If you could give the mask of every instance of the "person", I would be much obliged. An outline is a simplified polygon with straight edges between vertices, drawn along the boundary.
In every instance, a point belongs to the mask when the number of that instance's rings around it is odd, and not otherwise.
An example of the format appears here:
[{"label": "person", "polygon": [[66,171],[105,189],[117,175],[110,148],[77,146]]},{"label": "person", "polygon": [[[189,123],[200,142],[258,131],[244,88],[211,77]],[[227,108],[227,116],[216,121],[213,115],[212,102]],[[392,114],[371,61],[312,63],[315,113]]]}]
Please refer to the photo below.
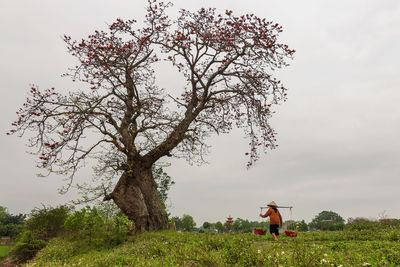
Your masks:
[{"label": "person", "polygon": [[282,217],[278,209],[276,208],[278,207],[276,203],[273,201],[266,206],[270,207],[266,213],[265,214],[261,214],[259,215],[263,218],[270,217],[270,232],[274,238],[276,242],[279,242],[279,226],[282,227]]}]

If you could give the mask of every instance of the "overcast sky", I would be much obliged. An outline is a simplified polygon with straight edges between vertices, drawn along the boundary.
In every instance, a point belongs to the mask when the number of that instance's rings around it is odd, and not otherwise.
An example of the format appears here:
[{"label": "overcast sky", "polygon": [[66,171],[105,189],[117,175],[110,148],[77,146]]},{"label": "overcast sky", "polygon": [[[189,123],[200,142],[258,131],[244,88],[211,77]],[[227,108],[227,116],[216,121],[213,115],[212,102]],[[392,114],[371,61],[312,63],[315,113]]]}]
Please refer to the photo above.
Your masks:
[{"label": "overcast sky", "polygon": [[[251,0],[241,1],[229,0],[175,0],[170,13],[173,17],[177,8],[196,10],[202,7],[215,7],[222,12],[226,9],[232,9],[235,15],[252,13],[276,22],[285,27],[280,39],[297,51],[291,66],[276,73],[288,89],[289,101],[275,108],[276,113],[270,123],[278,133],[278,148],[262,156],[254,168],[247,170],[245,153],[248,149],[242,132],[235,130],[231,134],[213,137],[209,140],[212,148],[207,165],[191,166],[183,160],[173,160],[166,170],[176,183],[171,189],[168,204],[173,216],[192,215],[197,223],[223,221],[228,215],[258,221],[259,207],[273,200],[280,205],[293,205],[292,214],[283,209],[284,219],[304,220],[308,222],[323,210],[335,211],[344,218],[355,217],[377,218],[380,214],[400,218],[400,66],[400,0],[369,0],[337,1],[305,0],[301,1]],[[65,195],[57,195],[57,189],[63,185],[62,176],[36,178],[35,158],[25,153],[27,140],[5,135],[16,118],[15,112],[24,103],[30,84],[37,84],[42,88],[55,87],[66,92],[72,87],[70,80],[59,77],[69,67],[74,66],[74,60],[67,52],[61,37],[65,33],[76,39],[84,38],[95,30],[104,29],[117,18],[134,18],[142,21],[146,0],[112,0],[69,1],[41,0],[0,0],[0,82],[1,111],[0,160],[1,165],[0,205],[8,207],[11,213],[26,213],[42,204],[54,206],[76,198],[75,190]],[[159,78],[160,86],[166,89],[180,87],[165,74]],[[78,174],[78,180],[90,179],[91,173],[86,170]]]}]

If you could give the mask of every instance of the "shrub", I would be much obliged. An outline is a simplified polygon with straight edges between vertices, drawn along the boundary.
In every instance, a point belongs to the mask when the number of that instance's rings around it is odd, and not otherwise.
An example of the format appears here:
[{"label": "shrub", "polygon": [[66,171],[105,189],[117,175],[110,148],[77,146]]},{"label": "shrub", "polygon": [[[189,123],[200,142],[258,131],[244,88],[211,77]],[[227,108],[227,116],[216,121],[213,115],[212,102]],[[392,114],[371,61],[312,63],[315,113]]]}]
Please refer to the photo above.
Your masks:
[{"label": "shrub", "polygon": [[345,230],[350,231],[355,231],[362,232],[367,231],[372,233],[369,234],[374,234],[383,230],[387,230],[392,233],[393,233],[391,238],[390,239],[390,240],[395,241],[399,240],[400,238],[396,236],[396,231],[400,230],[400,220],[392,219],[388,219],[384,220],[374,221],[364,218],[356,218],[352,220],[345,226]]},{"label": "shrub", "polygon": [[64,225],[65,229],[71,232],[77,233],[80,234],[84,227],[84,218],[86,213],[86,209],[84,209],[80,211],[76,211],[72,214],[68,216],[64,223]]},{"label": "shrub", "polygon": [[365,218],[357,218],[353,219],[345,226],[345,230],[354,231],[368,230],[375,229],[377,228],[379,223]]},{"label": "shrub", "polygon": [[70,212],[71,208],[67,206],[60,206],[55,208],[42,206],[44,208],[36,208],[32,210],[20,236],[15,245],[10,251],[10,255],[16,262],[24,262],[34,257],[39,250],[46,246],[48,240],[57,236],[64,232],[64,222]]},{"label": "shrub", "polygon": [[66,219],[71,211],[71,207],[64,205],[62,205],[55,208],[50,207],[36,208],[32,210],[26,223],[25,229],[31,231],[34,235],[36,239],[43,240],[48,240],[59,235],[65,230],[64,223]]},{"label": "shrub", "polygon": [[102,242],[103,244],[102,239],[106,236],[105,231],[105,223],[103,218],[95,207],[92,208],[88,206],[80,211],[75,212],[66,219],[64,225],[66,229],[75,234],[79,237],[87,240],[90,245],[95,243],[99,246]]},{"label": "shrub", "polygon": [[80,245],[63,238],[55,238],[50,240],[47,246],[40,251],[37,255],[36,259],[44,266],[47,264],[44,262],[49,262],[57,260],[60,261],[64,261],[76,255],[80,252],[85,252],[85,250],[82,250]]},{"label": "shrub", "polygon": [[106,246],[117,245],[125,241],[133,225],[133,224],[123,213],[118,213],[110,218],[107,218],[105,214],[101,212],[95,207],[92,208],[88,206],[87,207],[73,213],[67,218],[64,224],[65,228],[76,237],[82,239],[92,246],[100,247],[106,245]]},{"label": "shrub", "polygon": [[110,221],[112,228],[111,228],[113,233],[112,238],[113,243],[118,244],[119,244],[125,241],[131,232],[131,228],[132,229],[134,225],[132,221],[128,219],[128,217],[121,212],[113,216]]},{"label": "shrub", "polygon": [[389,235],[388,238],[388,240],[393,241],[399,241],[400,239],[400,232],[395,230],[391,230],[388,235]]},{"label": "shrub", "polygon": [[16,261],[19,262],[24,262],[28,260],[33,258],[39,250],[46,246],[46,241],[36,239],[32,231],[26,230],[22,232],[21,236],[10,252],[11,257]]}]

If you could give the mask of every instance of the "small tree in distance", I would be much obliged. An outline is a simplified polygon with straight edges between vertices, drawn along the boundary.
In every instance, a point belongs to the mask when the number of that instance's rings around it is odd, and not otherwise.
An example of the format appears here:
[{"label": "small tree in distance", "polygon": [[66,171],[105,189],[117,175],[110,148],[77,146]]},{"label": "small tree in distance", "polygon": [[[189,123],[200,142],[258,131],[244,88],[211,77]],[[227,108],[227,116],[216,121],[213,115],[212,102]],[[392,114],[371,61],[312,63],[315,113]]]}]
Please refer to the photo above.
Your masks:
[{"label": "small tree in distance", "polygon": [[204,222],[202,226],[203,228],[207,230],[211,228],[212,224],[208,222]]},{"label": "small tree in distance", "polygon": [[192,216],[185,214],[182,217],[181,221],[182,229],[185,231],[189,232],[194,230],[196,225],[196,224]]},{"label": "small tree in distance", "polygon": [[343,230],[344,228],[344,222],[345,220],[338,214],[332,211],[322,211],[310,222],[309,227],[310,229],[323,230],[327,230],[331,231],[338,230]]},{"label": "small tree in distance", "polygon": [[219,221],[215,223],[215,229],[219,231],[217,232],[223,232],[225,229],[224,225]]},{"label": "small tree in distance", "polygon": [[[207,148],[205,140],[211,133],[227,133],[235,126],[243,129],[249,139],[248,166],[252,166],[259,156],[259,148],[272,149],[276,147],[275,132],[268,122],[272,114],[271,106],[286,100],[286,88],[268,72],[287,65],[284,58],[291,58],[295,51],[278,42],[278,35],[283,29],[277,24],[250,14],[235,17],[231,10],[219,15],[215,9],[202,8],[195,13],[182,9],[176,20],[171,21],[164,12],[169,5],[155,0],[149,0],[144,27],[138,27],[135,20],[118,20],[110,25],[108,31],[97,31],[80,41],[75,41],[69,36],[63,37],[69,51],[79,62],[66,76],[85,85],[81,89],[64,95],[54,89],[40,90],[38,86],[32,86],[27,101],[18,112],[18,118],[9,134],[17,132],[21,135],[31,130],[30,146],[37,149],[38,167],[44,169],[44,174],[57,173],[67,177],[67,184],[63,191],[68,190],[78,169],[91,157],[99,161],[94,173],[102,184],[93,188],[96,192],[96,197],[114,201],[123,212],[134,222],[137,231],[159,230],[168,228],[168,221],[164,206],[152,173],[154,164],[166,156],[183,157],[192,162],[202,162]],[[161,60],[167,61],[185,77],[186,82],[180,95],[171,95],[156,85],[154,69]]]}]

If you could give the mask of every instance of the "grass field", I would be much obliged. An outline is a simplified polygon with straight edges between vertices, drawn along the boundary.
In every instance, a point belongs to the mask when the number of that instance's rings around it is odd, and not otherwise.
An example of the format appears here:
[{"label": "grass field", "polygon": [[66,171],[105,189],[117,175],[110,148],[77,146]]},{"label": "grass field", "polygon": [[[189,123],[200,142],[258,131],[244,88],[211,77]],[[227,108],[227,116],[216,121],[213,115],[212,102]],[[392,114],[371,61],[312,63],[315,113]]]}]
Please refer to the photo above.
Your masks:
[{"label": "grass field", "polygon": [[318,232],[301,233],[295,238],[282,236],[279,244],[274,243],[271,236],[260,236],[252,234],[231,233],[221,234],[205,233],[201,234],[189,233],[167,232],[146,233],[132,237],[126,242],[116,247],[102,248],[98,246],[90,246],[82,240],[74,240],[66,238],[58,238],[51,240],[47,247],[40,251],[34,261],[29,262],[26,266],[343,266],[400,266],[400,231],[396,229],[388,229],[380,232],[367,230],[353,231]]},{"label": "grass field", "polygon": [[1,261],[4,257],[5,257],[7,253],[11,248],[12,247],[6,246],[0,246],[0,263]]}]

